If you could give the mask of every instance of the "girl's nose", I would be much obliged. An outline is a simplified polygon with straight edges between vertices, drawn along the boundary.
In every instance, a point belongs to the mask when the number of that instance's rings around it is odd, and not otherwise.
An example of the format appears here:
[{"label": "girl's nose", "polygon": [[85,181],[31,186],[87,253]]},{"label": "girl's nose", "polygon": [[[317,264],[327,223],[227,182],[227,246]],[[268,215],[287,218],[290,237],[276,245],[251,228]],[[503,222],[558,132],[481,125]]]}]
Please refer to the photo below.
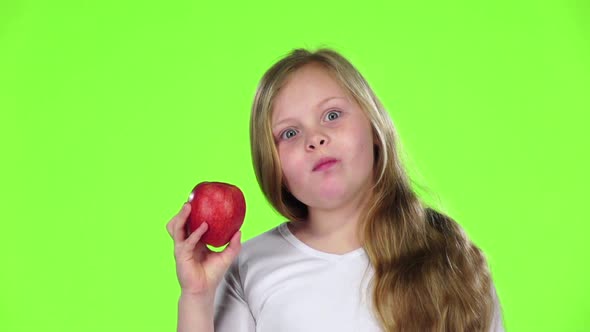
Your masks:
[{"label": "girl's nose", "polygon": [[312,142],[308,145],[308,148],[313,150],[314,149],[318,146],[320,145],[324,145],[326,140],[324,139],[319,139],[318,143]]}]

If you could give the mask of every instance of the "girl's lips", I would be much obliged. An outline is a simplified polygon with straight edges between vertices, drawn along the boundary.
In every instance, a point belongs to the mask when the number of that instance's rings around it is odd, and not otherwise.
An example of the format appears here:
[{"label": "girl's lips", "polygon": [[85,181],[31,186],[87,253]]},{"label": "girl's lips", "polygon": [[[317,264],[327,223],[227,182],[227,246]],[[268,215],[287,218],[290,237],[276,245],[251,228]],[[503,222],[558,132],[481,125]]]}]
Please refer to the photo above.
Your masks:
[{"label": "girl's lips", "polygon": [[334,165],[339,160],[331,158],[327,158],[319,161],[313,169],[312,171],[319,171],[327,169]]}]

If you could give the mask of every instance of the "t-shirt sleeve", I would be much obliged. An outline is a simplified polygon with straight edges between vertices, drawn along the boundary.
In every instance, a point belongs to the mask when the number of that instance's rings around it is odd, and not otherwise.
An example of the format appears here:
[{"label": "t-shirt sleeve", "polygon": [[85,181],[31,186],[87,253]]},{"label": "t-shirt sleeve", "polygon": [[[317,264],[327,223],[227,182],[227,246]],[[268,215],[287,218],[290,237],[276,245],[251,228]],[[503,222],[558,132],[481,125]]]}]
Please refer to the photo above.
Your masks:
[{"label": "t-shirt sleeve", "polygon": [[496,289],[494,284],[492,284],[492,293],[494,301],[494,309],[491,327],[489,332],[503,332],[505,331],[503,322],[503,318],[501,305],[498,297]]},{"label": "t-shirt sleeve", "polygon": [[239,273],[237,258],[232,264],[222,279],[216,291],[215,298],[214,332],[255,332],[255,322],[248,304],[245,299],[244,293]]}]

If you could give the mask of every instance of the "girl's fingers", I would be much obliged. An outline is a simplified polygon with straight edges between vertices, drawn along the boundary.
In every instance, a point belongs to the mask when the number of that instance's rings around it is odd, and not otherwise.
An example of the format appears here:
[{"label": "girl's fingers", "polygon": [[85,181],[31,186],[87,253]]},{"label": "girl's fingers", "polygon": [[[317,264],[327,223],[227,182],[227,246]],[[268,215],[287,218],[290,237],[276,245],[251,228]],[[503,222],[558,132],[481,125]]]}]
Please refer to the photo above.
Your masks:
[{"label": "girl's fingers", "polygon": [[227,266],[229,266],[237,256],[239,253],[241,249],[241,231],[238,230],[232,237],[229,243],[229,245],[225,248],[221,254],[224,262]]},{"label": "girl's fingers", "polygon": [[197,245],[208,228],[208,226],[206,223],[202,223],[185,241],[180,242],[176,242],[175,249],[175,255],[177,258],[182,260],[187,259],[195,259],[200,262],[203,258],[202,252],[200,252],[201,248],[197,249]]},{"label": "girl's fingers", "polygon": [[172,237],[175,243],[179,243],[185,240],[186,236],[186,232],[184,227],[189,214],[191,208],[190,204],[185,203],[182,207],[178,214],[175,216],[171,222],[172,233]]},{"label": "girl's fingers", "polygon": [[182,212],[185,207],[186,203],[182,205],[181,208],[177,214],[173,216],[170,220],[166,225],[166,228],[170,236],[173,237],[174,231],[174,226],[176,223],[178,219],[178,217]]},{"label": "girl's fingers", "polygon": [[194,232],[190,234],[186,241],[187,250],[188,250],[192,251],[196,245],[200,240],[203,234],[207,231],[209,225],[205,222],[203,222]]},{"label": "girl's fingers", "polygon": [[[173,237],[173,230],[175,221],[177,220],[176,217],[178,214],[174,216],[173,216],[170,220],[166,225],[167,232],[168,232],[171,237]],[[184,204],[181,208],[182,209],[178,212],[180,213],[184,207]]]}]

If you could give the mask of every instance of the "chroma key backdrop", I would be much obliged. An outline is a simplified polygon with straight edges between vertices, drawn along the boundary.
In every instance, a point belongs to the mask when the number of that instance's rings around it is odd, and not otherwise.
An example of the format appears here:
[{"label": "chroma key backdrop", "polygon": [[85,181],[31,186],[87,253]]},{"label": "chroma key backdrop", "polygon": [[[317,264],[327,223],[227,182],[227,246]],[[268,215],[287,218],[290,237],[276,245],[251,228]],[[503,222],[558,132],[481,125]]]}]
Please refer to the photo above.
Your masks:
[{"label": "chroma key backdrop", "polygon": [[1,0],[0,7],[0,332],[169,331],[176,329],[177,302],[180,290],[176,276],[172,242],[165,227],[199,181],[220,181],[235,184],[243,190],[248,208],[242,229],[244,242],[284,221],[266,202],[253,175],[249,142],[249,113],[258,81],[269,66],[292,49],[330,47],[342,53],[361,71],[387,109],[398,129],[408,171],[422,199],[452,216],[487,256],[500,299],[507,331],[590,331],[588,198],[590,82],[590,7],[586,1],[367,1],[135,1],[31,1]]}]

